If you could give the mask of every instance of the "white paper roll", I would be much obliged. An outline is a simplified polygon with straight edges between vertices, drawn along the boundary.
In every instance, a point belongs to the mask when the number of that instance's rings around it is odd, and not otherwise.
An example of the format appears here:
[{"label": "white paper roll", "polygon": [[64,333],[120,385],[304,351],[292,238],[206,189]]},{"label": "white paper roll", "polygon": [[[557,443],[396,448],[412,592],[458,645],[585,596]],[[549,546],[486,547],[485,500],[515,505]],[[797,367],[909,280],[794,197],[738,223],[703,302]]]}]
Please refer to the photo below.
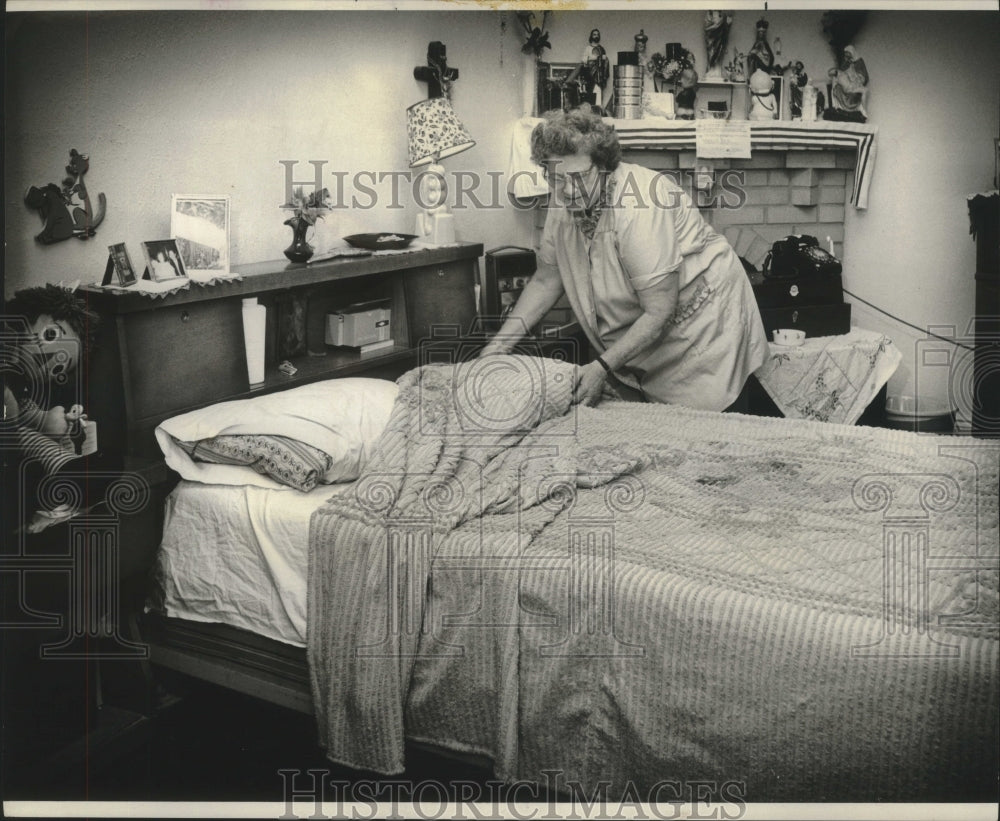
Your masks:
[{"label": "white paper roll", "polygon": [[243,321],[248,377],[250,385],[262,383],[265,377],[265,345],[266,323],[266,307],[258,304],[256,298],[243,299]]}]

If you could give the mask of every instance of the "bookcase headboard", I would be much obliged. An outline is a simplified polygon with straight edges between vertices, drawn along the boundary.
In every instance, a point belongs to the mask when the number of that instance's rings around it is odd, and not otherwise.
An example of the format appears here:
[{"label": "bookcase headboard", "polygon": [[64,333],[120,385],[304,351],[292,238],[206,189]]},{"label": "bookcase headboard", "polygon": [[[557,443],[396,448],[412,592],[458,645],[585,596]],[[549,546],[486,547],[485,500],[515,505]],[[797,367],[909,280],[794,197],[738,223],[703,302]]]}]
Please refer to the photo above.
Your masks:
[{"label": "bookcase headboard", "polygon": [[[463,330],[472,328],[476,319],[475,284],[479,281],[478,262],[483,250],[481,244],[461,243],[453,246],[303,265],[269,262],[240,267],[242,279],[205,286],[192,284],[188,289],[155,299],[138,293],[109,292],[90,285],[82,291],[91,308],[101,316],[97,345],[84,380],[88,392],[83,401],[89,416],[99,422],[102,446],[136,456],[159,456],[152,430],[167,417],[218,402],[277,391],[323,379],[356,375],[394,379],[416,364],[420,342],[442,325]],[[333,309],[374,297],[389,299],[393,346],[367,354],[351,349],[326,347],[323,336],[325,315]],[[268,307],[266,377],[261,385],[249,385],[242,322],[242,299],[254,296]],[[305,301],[306,350],[292,357],[279,357],[278,312],[292,294]],[[297,369],[292,377],[278,370],[281,358],[288,358]]]}]

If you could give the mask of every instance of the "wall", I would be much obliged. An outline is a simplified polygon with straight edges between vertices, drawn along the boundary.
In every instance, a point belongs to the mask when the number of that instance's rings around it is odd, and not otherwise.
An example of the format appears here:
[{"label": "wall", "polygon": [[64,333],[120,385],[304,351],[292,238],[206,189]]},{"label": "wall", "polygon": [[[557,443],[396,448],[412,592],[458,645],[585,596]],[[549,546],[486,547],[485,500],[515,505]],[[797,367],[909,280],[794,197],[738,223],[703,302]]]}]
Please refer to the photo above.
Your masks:
[{"label": "wall", "polygon": [[[425,86],[412,78],[412,68],[424,62],[427,41],[442,39],[461,75],[454,92],[454,106],[478,142],[475,148],[445,161],[449,171],[503,172],[508,164],[510,123],[520,112],[521,31],[512,14],[494,11],[376,12],[202,12],[8,14],[5,131],[5,292],[46,281],[100,277],[108,243],[126,241],[137,256],[139,241],[168,236],[170,194],[231,194],[233,202],[233,265],[278,257],[291,238],[278,207],[284,198],[282,159],[294,159],[307,179],[310,159],[329,160],[326,169],[392,171],[406,169],[404,108],[427,95]],[[843,255],[847,289],[914,324],[965,328],[973,312],[974,246],[969,236],[965,197],[994,184],[994,139],[1000,129],[998,15],[988,12],[873,11],[856,42],[872,76],[870,112],[881,131],[868,211],[846,210]],[[648,51],[660,51],[666,41],[682,41],[704,65],[700,11],[558,11],[550,20],[551,60],[576,61],[592,27],[599,26],[608,53],[630,49],[640,27],[649,37]],[[91,154],[89,188],[108,196],[108,215],[94,240],[41,247],[32,240],[41,223],[20,201],[27,185],[60,181],[70,147]],[[812,80],[820,81],[833,59],[821,33],[818,10],[769,12],[771,46],[781,41],[779,60],[802,59]],[[904,351],[904,362],[890,385],[892,392],[947,392],[948,368],[916,368],[918,333],[855,303],[855,319],[865,326],[888,331]],[[533,217],[510,208],[467,209],[457,215],[459,236],[492,245],[530,243]],[[417,212],[407,189],[394,209],[385,203],[389,189],[381,186],[379,207],[339,212],[321,226],[320,244],[358,229],[408,231]],[[758,12],[737,11],[730,45],[749,49]]]},{"label": "wall", "polygon": [[[922,328],[936,326],[946,333],[953,327],[968,345],[966,330],[974,313],[975,244],[970,236],[966,197],[994,186],[995,140],[1000,132],[1000,16],[995,13],[927,13],[873,15],[865,31],[867,60],[876,85],[899,90],[897,94],[880,93],[873,103],[873,118],[881,128],[869,209],[861,213],[850,208],[846,218],[845,284],[861,297]],[[904,360],[890,383],[890,393],[920,394],[935,397],[968,393],[969,383],[949,384],[952,373],[971,373],[969,352],[931,340],[924,334],[880,316],[863,304],[855,303],[855,318],[868,327],[888,332],[904,351]],[[922,78],[941,77],[944,93],[924,91]],[[924,355],[929,348],[944,355]]]},{"label": "wall", "polygon": [[[382,173],[407,170],[405,107],[427,96],[427,87],[413,78],[413,67],[425,63],[428,41],[444,39],[450,63],[461,71],[453,92],[453,104],[477,141],[476,147],[446,161],[449,172],[505,168],[509,147],[505,126],[520,113],[516,73],[521,65],[514,32],[498,40],[499,14],[332,12],[205,12],[8,15],[8,60],[5,170],[7,203],[6,293],[28,284],[81,277],[88,281],[101,276],[109,243],[125,241],[141,259],[140,241],[168,237],[171,194],[232,196],[232,264],[280,258],[292,235],[278,206],[286,200],[283,160],[297,160],[295,180],[312,180],[311,160],[322,160],[332,189],[334,171]],[[108,213],[94,240],[39,247],[32,239],[41,222],[20,200],[28,185],[61,181],[70,147],[91,155],[88,190],[107,194]],[[416,211],[409,187],[403,184],[392,208],[392,184],[374,185],[379,203],[351,185],[345,187],[345,202],[356,196],[361,207],[337,211],[320,224],[319,244],[362,230],[412,231]],[[459,215],[458,236],[498,244],[518,229],[518,215],[510,208],[484,211],[468,209]]]}]

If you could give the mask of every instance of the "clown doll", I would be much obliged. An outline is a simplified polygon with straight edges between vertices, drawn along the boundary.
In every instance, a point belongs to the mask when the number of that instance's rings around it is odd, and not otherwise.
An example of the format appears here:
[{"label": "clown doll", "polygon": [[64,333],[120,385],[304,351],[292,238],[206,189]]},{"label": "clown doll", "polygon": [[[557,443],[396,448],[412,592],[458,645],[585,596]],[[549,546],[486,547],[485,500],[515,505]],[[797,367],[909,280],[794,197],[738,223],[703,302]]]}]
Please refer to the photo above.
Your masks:
[{"label": "clown doll", "polygon": [[[37,505],[38,484],[48,476],[68,479],[78,488],[81,505],[97,502],[114,466],[97,453],[95,428],[75,399],[72,376],[77,372],[98,318],[71,291],[58,286],[50,285],[19,290],[8,304],[5,317],[5,342],[10,345],[4,357],[4,439],[14,447],[5,453],[9,478],[15,479],[24,505],[7,507],[7,514],[35,509],[34,516],[22,524],[28,532],[37,532],[80,511],[75,505],[63,505],[50,509]],[[6,502],[16,482],[9,482],[4,494]],[[86,481],[74,478],[87,475]]]}]

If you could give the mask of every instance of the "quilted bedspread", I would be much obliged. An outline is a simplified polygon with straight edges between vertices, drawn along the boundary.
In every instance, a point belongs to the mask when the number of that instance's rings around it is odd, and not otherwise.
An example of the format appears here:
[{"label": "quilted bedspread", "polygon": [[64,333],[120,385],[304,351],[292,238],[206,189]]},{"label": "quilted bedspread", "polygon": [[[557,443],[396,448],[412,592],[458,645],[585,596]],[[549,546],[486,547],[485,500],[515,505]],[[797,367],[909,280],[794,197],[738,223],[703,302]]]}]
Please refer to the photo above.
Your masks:
[{"label": "quilted bedspread", "polygon": [[998,720],[997,445],[968,439],[616,402],[580,409],[569,401],[573,365],[520,357],[496,357],[456,367],[428,366],[405,375],[389,427],[350,500],[340,496],[315,514],[311,523],[308,652],[321,743],[333,761],[392,774],[404,769],[404,738],[492,757],[498,777],[591,789],[602,782],[644,797],[664,781],[735,783],[748,801],[955,799],[996,788]]}]

